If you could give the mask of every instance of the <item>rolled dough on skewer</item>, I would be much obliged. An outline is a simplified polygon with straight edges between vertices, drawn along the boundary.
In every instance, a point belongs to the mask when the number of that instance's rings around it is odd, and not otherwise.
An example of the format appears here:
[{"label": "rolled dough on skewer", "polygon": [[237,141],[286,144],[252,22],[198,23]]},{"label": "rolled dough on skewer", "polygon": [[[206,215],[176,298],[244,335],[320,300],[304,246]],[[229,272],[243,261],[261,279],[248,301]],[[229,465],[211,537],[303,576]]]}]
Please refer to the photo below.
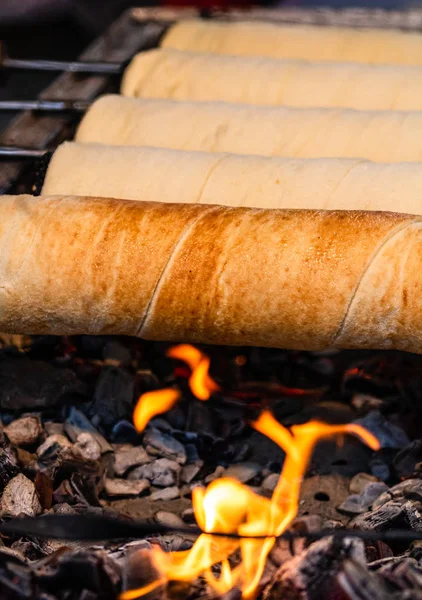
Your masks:
[{"label": "rolled dough on skewer", "polygon": [[220,56],[211,54],[195,54],[168,49],[155,49],[137,54],[124,73],[121,90],[123,95],[146,98],[169,98],[177,100],[218,101],[274,106],[285,105],[303,107],[346,107],[365,110],[422,110],[422,66],[394,66],[386,65],[376,66],[353,63],[318,63],[298,61],[284,61],[259,57]]},{"label": "rolled dough on skewer", "polygon": [[278,209],[283,208],[389,210],[422,215],[422,169],[419,163],[380,164],[354,159],[288,159],[181,151],[140,147],[126,147],[64,142],[55,152],[48,168],[42,194],[47,195],[60,194],[111,197],[145,201],[158,198],[161,202],[215,204]]},{"label": "rolled dough on skewer", "polygon": [[143,100],[110,95],[101,97],[93,104],[84,117],[76,134],[76,141],[120,145],[149,146],[187,150],[304,158],[333,157],[358,157],[380,162],[422,161],[422,112],[407,113],[391,112],[365,112],[341,109],[293,109],[284,107],[270,108],[214,103],[185,103],[168,100]]},{"label": "rolled dough on skewer", "polygon": [[318,349],[329,347],[350,348],[394,348],[422,353],[422,314],[419,306],[422,293],[422,218],[392,213],[265,210],[191,204],[150,203],[74,197],[3,196],[0,226],[0,330],[11,333],[79,334],[128,334],[155,340],[202,342],[233,345],[254,345],[287,348]]},{"label": "rolled dough on skewer", "polygon": [[213,20],[190,19],[180,21],[171,26],[161,42],[161,47],[200,52],[249,56],[262,56],[286,59],[297,58],[308,60],[333,61],[346,61],[377,64],[422,64],[422,37],[420,32],[407,32],[385,29],[345,27],[327,27],[306,25],[278,24],[262,22],[224,22]]}]

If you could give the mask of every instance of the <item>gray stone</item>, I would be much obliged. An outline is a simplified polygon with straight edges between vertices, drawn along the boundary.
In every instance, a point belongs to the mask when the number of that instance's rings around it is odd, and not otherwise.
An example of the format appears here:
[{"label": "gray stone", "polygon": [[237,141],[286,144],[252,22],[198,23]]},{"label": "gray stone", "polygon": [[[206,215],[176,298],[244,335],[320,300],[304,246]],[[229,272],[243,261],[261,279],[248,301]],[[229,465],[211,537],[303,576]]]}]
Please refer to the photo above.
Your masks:
[{"label": "gray stone", "polygon": [[151,501],[167,501],[175,499],[179,497],[179,491],[178,487],[175,486],[171,487],[167,487],[161,490],[158,490],[151,494],[150,497]]},{"label": "gray stone", "polygon": [[227,468],[224,474],[225,477],[230,477],[236,479],[242,483],[246,483],[252,480],[260,471],[261,467],[258,463],[250,462],[244,462],[232,465]]},{"label": "gray stone", "polygon": [[87,432],[83,432],[78,435],[76,442],[73,447],[73,452],[79,454],[84,458],[88,460],[99,460],[101,456],[101,449],[100,445],[96,439],[91,433]]},{"label": "gray stone", "polygon": [[130,469],[150,462],[151,460],[146,451],[142,446],[137,446],[125,445],[120,449],[115,451],[114,462],[114,467],[116,475],[122,476]]},{"label": "gray stone", "polygon": [[29,446],[36,443],[40,437],[43,431],[43,428],[39,416],[25,416],[11,422],[8,426],[4,427],[4,431],[11,443],[17,446]]},{"label": "gray stone", "polygon": [[128,474],[128,479],[132,480],[141,479],[148,479],[155,487],[163,487],[172,486],[178,483],[181,465],[175,461],[166,458],[162,458],[145,465],[136,468]]},{"label": "gray stone", "polygon": [[33,517],[42,513],[42,508],[34,485],[32,481],[22,474],[18,474],[17,476],[11,479],[4,490],[1,501],[1,514],[16,517],[21,514]]},{"label": "gray stone", "polygon": [[110,479],[106,478],[104,481],[104,489],[108,496],[116,497],[121,496],[138,496],[145,491],[149,489],[150,485],[149,481],[145,479],[141,480],[133,481],[127,481],[129,480],[114,478],[116,479]]},{"label": "gray stone", "polygon": [[149,454],[169,458],[175,460],[182,465],[186,463],[186,452],[184,446],[177,440],[170,435],[162,432],[155,428],[149,428],[144,435],[144,444],[146,449]]}]

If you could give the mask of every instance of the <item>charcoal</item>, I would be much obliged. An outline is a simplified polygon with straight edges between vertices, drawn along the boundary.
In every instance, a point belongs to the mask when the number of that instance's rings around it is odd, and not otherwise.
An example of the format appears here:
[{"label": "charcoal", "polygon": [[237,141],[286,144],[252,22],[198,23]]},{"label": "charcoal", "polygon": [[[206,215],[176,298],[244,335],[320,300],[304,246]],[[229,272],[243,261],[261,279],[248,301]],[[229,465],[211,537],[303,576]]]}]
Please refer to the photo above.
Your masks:
[{"label": "charcoal", "polygon": [[192,508],[186,508],[182,513],[182,518],[185,523],[192,524],[196,523],[194,512]]},{"label": "charcoal", "polygon": [[365,414],[373,410],[378,410],[382,408],[384,401],[380,398],[365,394],[358,394],[354,394],[351,400],[351,405],[361,414]]},{"label": "charcoal", "polygon": [[93,435],[100,447],[102,453],[112,452],[113,448],[107,441],[95,428],[84,414],[74,407],[71,407],[68,417],[64,424],[64,428],[71,441],[76,442],[80,434],[87,432]]},{"label": "charcoal", "polygon": [[130,481],[116,478],[114,479],[110,479],[106,478],[104,482],[104,488],[107,495],[111,497],[134,497],[138,496],[150,488],[150,482],[146,479],[142,479],[134,481]]},{"label": "charcoal", "polygon": [[399,427],[390,422],[378,411],[372,411],[363,418],[358,419],[354,422],[364,427],[374,435],[376,436],[380,443],[381,448],[390,448],[397,449],[402,448],[409,444],[409,440],[405,432]]},{"label": "charcoal", "polygon": [[263,596],[264,600],[277,600],[281,598],[300,600],[316,600],[320,598],[329,598],[332,591],[333,584],[338,576],[343,571],[346,560],[352,560],[358,564],[364,566],[365,562],[364,548],[362,542],[354,538],[348,538],[338,539],[329,537],[312,544],[298,555],[283,564],[277,572],[269,585],[265,588]]},{"label": "charcoal", "polygon": [[422,440],[418,439],[413,441],[397,453],[393,460],[393,464],[396,475],[401,479],[408,478],[415,474],[418,470],[418,465],[420,465],[422,460]]},{"label": "charcoal", "polygon": [[69,480],[66,479],[60,483],[57,489],[55,489],[53,495],[53,499],[54,503],[63,504],[67,504],[72,505],[79,501],[78,497],[76,496]]},{"label": "charcoal", "polygon": [[181,470],[181,466],[178,462],[166,458],[162,458],[136,468],[128,474],[129,480],[148,479],[152,485],[159,487],[165,487],[175,485],[178,481]]},{"label": "charcoal", "polygon": [[183,483],[189,483],[193,481],[197,476],[201,470],[204,464],[202,460],[198,460],[196,463],[188,464],[182,468],[180,478]]},{"label": "charcoal", "polygon": [[373,563],[376,561],[382,561],[394,557],[394,554],[392,550],[388,545],[383,542],[379,540],[376,540],[372,542],[366,541],[365,544],[365,550],[366,558],[368,563]]},{"label": "charcoal", "polygon": [[150,496],[151,501],[167,501],[175,499],[180,496],[180,492],[178,487],[175,486],[171,487],[167,487],[161,490],[158,490],[152,493]]},{"label": "charcoal", "polygon": [[406,526],[406,518],[403,506],[400,502],[392,500],[377,508],[370,512],[363,513],[352,520],[349,524],[353,528],[366,530],[381,531],[392,528],[398,528]]},{"label": "charcoal", "polygon": [[235,454],[233,458],[233,462],[237,463],[240,462],[244,462],[249,455],[250,457],[251,451],[251,447],[249,443],[245,442],[236,449]]},{"label": "charcoal", "polygon": [[340,512],[351,515],[356,515],[367,511],[377,499],[382,494],[389,490],[388,486],[381,482],[369,482],[360,494],[354,494],[348,497],[337,509]]},{"label": "charcoal", "polygon": [[3,444],[3,447],[0,447],[0,493],[2,493],[3,489],[14,476],[18,474],[19,470],[18,466],[17,455],[15,451],[7,444]]},{"label": "charcoal", "polygon": [[48,436],[56,434],[63,435],[64,433],[64,428],[63,423],[53,422],[47,422],[44,424],[44,428],[47,435]]},{"label": "charcoal", "polygon": [[42,508],[36,492],[34,483],[22,474],[18,474],[12,479],[9,482],[4,489],[0,504],[0,511],[3,516],[8,516],[15,517],[24,514],[30,516],[34,516],[38,515],[42,512]]},{"label": "charcoal", "polygon": [[[138,551],[130,553],[125,566],[124,575],[123,590],[131,590],[148,585],[160,578],[160,574],[156,569],[152,560],[151,555],[148,549],[139,549]],[[148,595],[148,600],[168,600],[168,596],[166,590],[163,586],[159,586]]]},{"label": "charcoal", "polygon": [[139,443],[140,439],[140,435],[139,434],[132,423],[126,420],[121,420],[114,425],[111,432],[110,439],[113,443],[118,444],[123,444],[127,443],[135,445]]},{"label": "charcoal", "polygon": [[145,449],[141,446],[136,446],[126,445],[115,449],[114,460],[114,470],[117,475],[122,476],[128,471],[133,468],[148,463],[152,460],[148,455]]},{"label": "charcoal", "polygon": [[95,475],[88,475],[77,470],[70,476],[70,485],[74,492],[76,498],[81,502],[85,504],[98,507],[100,503],[98,496],[98,492]]},{"label": "charcoal", "polygon": [[243,463],[238,463],[230,466],[224,473],[224,477],[228,477],[236,479],[242,483],[246,483],[250,481],[254,478],[260,473],[261,467],[258,463],[250,462],[245,462]]},{"label": "charcoal", "polygon": [[161,417],[157,417],[149,421],[148,425],[166,433],[170,433],[170,434],[175,431],[175,430],[169,422],[165,419]]},{"label": "charcoal", "polygon": [[12,421],[8,426],[4,428],[4,431],[11,443],[17,446],[30,446],[36,443],[40,437],[43,431],[42,425],[38,416],[26,416]]},{"label": "charcoal", "polygon": [[34,482],[36,492],[43,510],[48,510],[51,508],[53,499],[53,482],[51,478],[45,473],[41,472],[37,472]]},{"label": "charcoal", "polygon": [[349,491],[354,494],[360,494],[367,485],[369,483],[373,482],[377,482],[377,478],[372,475],[368,473],[359,473],[352,478],[349,484]]},{"label": "charcoal", "polygon": [[50,590],[62,593],[63,588],[73,592],[87,590],[94,592],[103,598],[115,598],[120,590],[121,580],[121,572],[117,564],[109,558],[104,551],[82,551],[78,552],[65,552],[57,557],[51,556],[39,562],[33,569],[32,574],[37,584]]},{"label": "charcoal", "polygon": [[180,464],[185,464],[187,458],[184,446],[179,442],[169,435],[161,432],[157,429],[153,428],[148,428],[144,436],[144,446],[148,453],[152,455],[159,456],[176,460]]},{"label": "charcoal", "polygon": [[[192,547],[194,540],[195,542],[196,536],[194,535],[190,536],[190,535],[174,533],[161,535],[157,539],[161,548],[166,552],[176,552],[188,550]],[[169,595],[172,599],[174,597],[174,593],[169,593]]]},{"label": "charcoal", "polygon": [[414,500],[418,502],[422,502],[422,479],[410,479],[399,483],[387,490],[376,499],[373,504],[373,508],[377,508],[383,505],[392,499],[404,501],[407,499]]},{"label": "charcoal", "polygon": [[193,444],[185,444],[185,449],[187,457],[187,463],[190,464],[195,463],[200,459],[196,446]]},{"label": "charcoal", "polygon": [[390,585],[392,589],[398,589],[409,592],[419,592],[419,597],[422,597],[422,567],[418,561],[409,557],[401,557],[399,561],[388,563],[380,568],[378,572],[382,577],[387,586]]},{"label": "charcoal", "polygon": [[217,479],[221,477],[222,477],[225,472],[225,468],[223,466],[219,465],[218,465],[214,471],[208,475],[205,479],[205,483],[208,484]]},{"label": "charcoal", "polygon": [[100,376],[97,382],[92,405],[92,413],[100,417],[102,424],[106,427],[110,427],[120,420],[125,419],[130,419],[133,411],[134,389],[134,384],[133,377],[127,372],[120,368],[110,366],[102,369]]},{"label": "charcoal", "polygon": [[342,569],[336,577],[336,583],[340,590],[344,593],[346,598],[352,600],[390,600],[391,597],[381,578],[375,574],[369,572],[367,568],[362,564],[352,560],[348,560],[344,562]]},{"label": "charcoal", "polygon": [[371,459],[369,464],[371,473],[375,477],[379,480],[383,481],[387,481],[390,479],[391,475],[390,469],[387,463],[380,457],[375,456]]},{"label": "charcoal", "polygon": [[34,360],[21,356],[17,358],[9,358],[0,361],[0,409],[4,410],[13,411],[28,409],[53,407],[61,404],[68,396],[81,394],[85,391],[72,370],[55,368],[46,362]]},{"label": "charcoal", "polygon": [[97,440],[91,433],[87,432],[81,432],[78,436],[74,445],[72,449],[74,453],[78,453],[84,458],[91,460],[99,460],[101,456],[101,447]]},{"label": "charcoal", "polygon": [[267,495],[272,495],[272,494],[275,489],[280,478],[280,475],[276,473],[270,473],[270,474],[266,476],[262,483],[261,487],[263,492]]},{"label": "charcoal", "polygon": [[62,435],[58,434],[54,434],[50,436],[38,447],[37,452],[40,464],[45,466],[49,466],[55,464],[58,458],[63,451],[72,447],[72,445],[68,438]]},{"label": "charcoal", "polygon": [[113,340],[109,340],[105,345],[102,352],[103,358],[106,364],[110,365],[119,366],[129,366],[132,361],[132,356],[130,351],[128,348],[117,341]]},{"label": "charcoal", "polygon": [[39,559],[45,556],[46,552],[45,547],[43,547],[35,541],[29,540],[20,539],[12,544],[10,547],[13,550],[17,551],[25,557],[25,559],[32,561]]},{"label": "charcoal", "polygon": [[16,448],[17,459],[20,467],[27,472],[32,472],[34,476],[37,471],[39,470],[39,466],[37,460],[37,455],[27,451],[22,448]]}]

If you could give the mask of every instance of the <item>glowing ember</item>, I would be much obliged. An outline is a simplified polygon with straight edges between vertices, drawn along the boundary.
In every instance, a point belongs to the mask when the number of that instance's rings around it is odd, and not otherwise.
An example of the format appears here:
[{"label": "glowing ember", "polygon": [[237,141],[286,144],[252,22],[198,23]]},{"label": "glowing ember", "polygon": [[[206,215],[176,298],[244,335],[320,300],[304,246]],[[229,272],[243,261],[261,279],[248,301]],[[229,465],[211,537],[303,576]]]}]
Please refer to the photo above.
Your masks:
[{"label": "glowing ember", "polygon": [[[283,533],[291,523],[298,511],[300,488],[314,445],[322,439],[338,435],[351,434],[356,435],[373,450],[379,449],[379,441],[362,427],[353,424],[339,425],[330,425],[314,421],[287,429],[277,422],[269,411],[264,411],[252,425],[255,429],[275,442],[286,454],[281,474],[271,499],[259,496],[246,486],[231,478],[221,478],[211,483],[207,488],[197,487],[192,492],[193,509],[198,525],[205,533],[200,535],[189,551],[166,553],[156,546],[152,551],[152,562],[161,576],[158,580],[142,588],[125,592],[121,596],[121,600],[130,600],[143,595],[171,580],[190,581],[202,575],[217,592],[222,594],[237,586],[242,590],[242,598],[247,599],[255,598],[267,557],[275,542],[275,537]],[[207,400],[216,385],[208,375],[209,359],[192,346],[177,346],[169,351],[169,356],[185,360],[193,370],[190,380],[191,389],[200,399]],[[159,406],[150,406],[156,399],[145,393],[135,410],[135,424],[145,425],[146,415],[155,415],[168,405],[163,398]],[[217,537],[209,534],[217,532],[245,536],[265,536],[260,539]],[[235,551],[240,551],[241,562],[235,567],[231,567],[228,560]],[[217,578],[211,570],[214,565],[220,565],[220,574]],[[168,395],[169,402],[176,402],[175,396]],[[142,416],[137,423],[136,418],[138,414]],[[162,390],[166,392],[177,390]]]}]

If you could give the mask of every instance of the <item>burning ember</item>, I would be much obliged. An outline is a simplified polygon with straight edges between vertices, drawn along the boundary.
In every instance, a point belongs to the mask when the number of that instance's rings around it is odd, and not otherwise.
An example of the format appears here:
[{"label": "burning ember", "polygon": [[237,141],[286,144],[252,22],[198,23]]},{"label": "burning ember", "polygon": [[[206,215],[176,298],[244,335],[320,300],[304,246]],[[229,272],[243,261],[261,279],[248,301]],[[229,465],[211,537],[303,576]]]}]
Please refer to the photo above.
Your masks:
[{"label": "burning ember", "polygon": [[[378,450],[380,445],[377,439],[361,426],[355,424],[331,425],[313,421],[287,429],[280,424],[267,409],[251,424],[254,429],[273,440],[286,454],[279,480],[271,498],[262,497],[243,484],[232,478],[221,478],[212,482],[207,488],[197,487],[192,490],[193,508],[197,524],[204,532],[189,551],[167,553],[155,546],[152,551],[152,560],[161,577],[145,587],[124,592],[120,600],[130,600],[146,594],[172,580],[187,581],[203,576],[216,592],[223,594],[236,586],[241,589],[243,599],[255,598],[268,555],[275,543],[276,537],[282,534],[292,522],[298,511],[300,487],[314,446],[322,439],[352,433],[374,450]],[[187,345],[180,345],[168,350],[168,356],[185,361],[192,371],[189,381],[190,389],[198,399],[206,401],[219,387],[208,374],[210,363],[209,358],[194,347]],[[180,397],[180,393],[175,387],[142,394],[134,411],[134,422],[137,429],[141,432],[151,418],[172,408]],[[235,552],[240,552],[241,562],[233,568],[228,561]],[[220,576],[215,576],[211,568],[220,565]],[[227,534],[233,537],[216,536],[212,533]]]}]

